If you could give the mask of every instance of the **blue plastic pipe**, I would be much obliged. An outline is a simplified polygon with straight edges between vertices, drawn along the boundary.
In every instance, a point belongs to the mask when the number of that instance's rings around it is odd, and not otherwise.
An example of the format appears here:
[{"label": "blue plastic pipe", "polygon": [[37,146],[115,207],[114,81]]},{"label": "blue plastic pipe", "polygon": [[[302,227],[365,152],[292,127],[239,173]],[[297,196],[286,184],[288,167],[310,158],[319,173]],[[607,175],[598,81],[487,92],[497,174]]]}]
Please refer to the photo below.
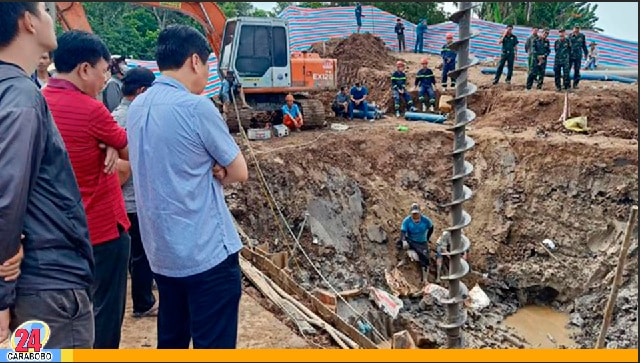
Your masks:
[{"label": "blue plastic pipe", "polygon": [[[618,76],[614,75],[595,72],[589,73],[583,73],[582,71],[580,79],[582,80],[601,81],[615,81],[623,83],[630,84],[637,82],[637,80],[632,78]],[[481,70],[481,74],[492,75],[496,74],[496,68],[482,68]],[[554,72],[551,70],[546,70],[545,75],[547,77],[554,77]],[[572,80],[574,72],[570,72],[569,76]],[[507,74],[507,70],[503,70],[503,74]]]},{"label": "blue plastic pipe", "polygon": [[410,112],[405,112],[404,116],[406,120],[411,121],[422,121],[441,124],[446,121],[446,117],[442,115],[428,113]]},{"label": "blue plastic pipe", "polygon": [[[363,119],[365,118],[365,114],[363,111],[359,110],[354,110],[353,116],[355,117],[353,118]],[[377,112],[374,110],[368,110],[367,115],[368,118],[371,119],[375,119],[377,115]]]}]

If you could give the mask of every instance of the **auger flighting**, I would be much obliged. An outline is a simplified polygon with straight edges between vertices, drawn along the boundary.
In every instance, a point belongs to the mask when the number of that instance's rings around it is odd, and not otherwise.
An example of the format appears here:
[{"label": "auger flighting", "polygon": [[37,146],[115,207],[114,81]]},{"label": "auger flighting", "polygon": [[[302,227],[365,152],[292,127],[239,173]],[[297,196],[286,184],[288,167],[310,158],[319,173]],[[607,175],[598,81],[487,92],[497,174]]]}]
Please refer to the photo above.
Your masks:
[{"label": "auger flighting", "polygon": [[460,280],[469,273],[469,266],[462,256],[470,247],[470,240],[462,233],[462,229],[471,224],[471,216],[463,210],[463,203],[472,198],[472,191],[464,183],[465,178],[473,172],[473,165],[465,160],[465,152],[471,149],[474,145],[474,141],[466,135],[466,126],[475,119],[476,114],[467,108],[467,98],[476,92],[477,87],[468,81],[468,69],[478,63],[477,59],[470,57],[470,39],[475,35],[471,35],[471,13],[474,6],[472,2],[460,2],[458,11],[451,15],[450,20],[459,25],[459,38],[449,48],[457,52],[457,68],[449,74],[452,78],[456,79],[456,95],[452,101],[455,114],[455,124],[450,128],[454,133],[453,163],[452,190],[452,200],[447,206],[451,207],[452,226],[447,229],[451,234],[450,251],[442,253],[449,256],[449,275],[440,277],[449,282],[449,296],[441,302],[447,307],[447,319],[440,327],[447,333],[447,348],[462,348],[464,344],[461,328],[465,323],[467,319],[466,313],[462,306],[467,290]]}]

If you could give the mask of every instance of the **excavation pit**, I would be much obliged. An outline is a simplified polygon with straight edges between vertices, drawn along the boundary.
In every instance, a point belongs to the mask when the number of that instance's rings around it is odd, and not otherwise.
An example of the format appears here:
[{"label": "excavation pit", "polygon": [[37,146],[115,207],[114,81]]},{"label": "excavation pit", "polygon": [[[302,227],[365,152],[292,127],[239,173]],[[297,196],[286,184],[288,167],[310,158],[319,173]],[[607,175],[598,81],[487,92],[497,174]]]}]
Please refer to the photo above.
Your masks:
[{"label": "excavation pit", "polygon": [[[474,220],[464,231],[473,245],[468,259],[473,272],[463,280],[470,290],[476,283],[491,299],[491,305],[479,311],[468,309],[468,320],[463,330],[468,348],[520,348],[546,344],[510,327],[506,318],[517,319],[534,304],[569,316],[562,331],[549,332],[559,347],[593,347],[598,333],[625,225],[631,206],[638,204],[638,93],[627,87],[619,91],[618,109],[605,110],[603,90],[593,90],[587,81],[579,105],[601,105],[599,110],[579,108],[590,120],[591,134],[574,134],[558,127],[558,93],[551,91],[536,91],[510,107],[499,102],[483,111],[481,104],[491,104],[493,98],[518,99],[516,90],[499,97],[494,91],[483,91],[469,105],[480,115],[467,132],[477,144],[466,156],[476,169],[467,182],[475,196],[464,206]],[[302,253],[296,252],[288,272],[307,292],[316,289],[343,291],[372,287],[391,292],[384,273],[393,269],[401,258],[395,247],[402,219],[408,214],[411,203],[416,201],[435,223],[432,245],[450,222],[449,209],[441,207],[451,199],[450,191],[452,134],[442,126],[391,119],[370,124],[350,123],[350,129],[342,132],[324,130],[298,134],[288,138],[253,144],[257,157],[280,210],[296,236],[302,228],[301,242],[306,254],[323,276],[319,275]],[[420,298],[402,297],[404,305],[397,318],[389,320],[367,297],[356,302],[362,314],[388,340],[395,331],[408,330],[419,348],[444,348],[446,336],[437,326],[445,320],[445,309],[437,303],[423,305]],[[293,240],[282,233],[260,187],[255,173],[247,184],[229,190],[236,198],[229,200],[233,215],[251,236],[269,244],[272,253],[291,249]],[[634,328],[638,293],[638,231],[636,227],[607,345],[635,348],[639,330]],[[418,267],[411,263],[399,267],[409,284],[422,288]],[[359,322],[339,306],[336,312],[357,329]],[[509,119],[508,112],[523,113],[521,119]],[[408,125],[409,132],[397,132],[397,125]],[[552,250],[542,243],[546,238],[554,242]],[[636,113],[627,108],[626,103],[637,104]],[[369,333],[365,333],[377,344],[385,344]]]}]

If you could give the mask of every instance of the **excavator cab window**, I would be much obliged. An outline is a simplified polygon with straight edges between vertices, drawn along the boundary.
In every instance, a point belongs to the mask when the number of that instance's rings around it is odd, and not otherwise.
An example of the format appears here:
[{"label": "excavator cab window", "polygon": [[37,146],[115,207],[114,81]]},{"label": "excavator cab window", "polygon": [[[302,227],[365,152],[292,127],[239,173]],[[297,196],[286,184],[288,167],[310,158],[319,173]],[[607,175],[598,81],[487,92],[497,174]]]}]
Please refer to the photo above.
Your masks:
[{"label": "excavator cab window", "polygon": [[284,27],[274,27],[270,25],[262,25],[242,24],[240,32],[240,36],[238,46],[237,58],[235,63],[238,74],[243,77],[263,77],[271,67],[286,67],[288,64],[288,54],[286,32]]},{"label": "excavator cab window", "polygon": [[221,46],[220,64],[219,68],[225,70],[229,69],[232,55],[233,41],[234,40],[237,23],[236,21],[229,21],[225,26],[223,37],[222,48]]},{"label": "excavator cab window", "polygon": [[275,67],[284,67],[288,66],[288,61],[290,54],[287,41],[287,28],[279,26],[276,26],[271,29],[273,29],[273,62]]}]

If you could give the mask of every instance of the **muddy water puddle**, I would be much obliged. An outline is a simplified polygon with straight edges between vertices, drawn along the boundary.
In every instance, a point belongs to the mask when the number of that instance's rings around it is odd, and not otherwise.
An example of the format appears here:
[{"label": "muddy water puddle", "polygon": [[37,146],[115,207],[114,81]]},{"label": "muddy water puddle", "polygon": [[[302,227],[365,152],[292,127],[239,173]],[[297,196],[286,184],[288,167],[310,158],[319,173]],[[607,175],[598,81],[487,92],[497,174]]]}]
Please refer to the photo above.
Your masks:
[{"label": "muddy water puddle", "polygon": [[560,345],[567,347],[575,346],[576,344],[570,337],[572,330],[567,327],[570,317],[566,314],[555,310],[549,307],[530,305],[520,309],[515,313],[504,320],[504,324],[514,329],[529,343],[532,348],[554,348]]}]

